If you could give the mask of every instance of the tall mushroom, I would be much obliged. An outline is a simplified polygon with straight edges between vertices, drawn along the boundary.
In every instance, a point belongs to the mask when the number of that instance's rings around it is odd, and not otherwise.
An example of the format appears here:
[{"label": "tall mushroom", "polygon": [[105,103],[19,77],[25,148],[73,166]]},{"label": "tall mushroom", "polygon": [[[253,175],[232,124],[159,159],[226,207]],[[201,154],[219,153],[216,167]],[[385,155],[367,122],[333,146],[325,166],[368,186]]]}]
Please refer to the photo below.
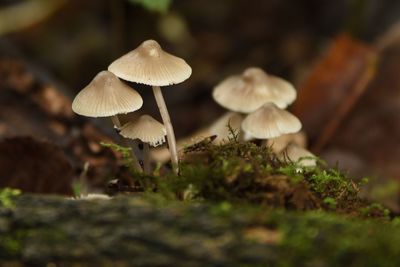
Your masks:
[{"label": "tall mushroom", "polygon": [[[73,111],[78,114],[89,117],[110,117],[114,124],[117,128],[121,127],[120,120],[119,122],[118,114],[124,114],[138,110],[142,107],[143,101],[138,92],[121,81],[112,73],[108,71],[102,71],[95,76],[95,77],[89,84],[78,93],[73,101],[72,106]],[[135,169],[139,171],[141,170],[140,164],[133,152],[132,155]]]},{"label": "tall mushroom", "polygon": [[150,174],[150,162],[149,145],[156,147],[156,146],[160,145],[165,142],[166,130],[163,124],[162,124],[149,115],[143,115],[136,121],[130,122],[122,126],[120,130],[120,133],[123,137],[133,139],[138,139],[143,142],[144,154],[144,158],[143,162],[144,170],[146,174]]},{"label": "tall mushroom", "polygon": [[140,83],[152,86],[154,95],[164,124],[167,132],[167,138],[174,172],[179,173],[178,157],[175,136],[170,117],[161,91],[160,86],[166,86],[183,82],[190,77],[192,71],[190,66],[182,59],[172,55],[162,50],[161,46],[155,40],[147,40],[134,50],[114,61],[107,69],[119,77],[125,80],[133,82]]},{"label": "tall mushroom", "polygon": [[248,115],[243,121],[242,125],[242,129],[246,136],[255,138],[260,139],[265,139],[274,138],[280,136],[284,134],[294,133],[299,132],[302,126],[298,118],[289,112],[278,107],[273,103],[266,103],[256,111]]}]

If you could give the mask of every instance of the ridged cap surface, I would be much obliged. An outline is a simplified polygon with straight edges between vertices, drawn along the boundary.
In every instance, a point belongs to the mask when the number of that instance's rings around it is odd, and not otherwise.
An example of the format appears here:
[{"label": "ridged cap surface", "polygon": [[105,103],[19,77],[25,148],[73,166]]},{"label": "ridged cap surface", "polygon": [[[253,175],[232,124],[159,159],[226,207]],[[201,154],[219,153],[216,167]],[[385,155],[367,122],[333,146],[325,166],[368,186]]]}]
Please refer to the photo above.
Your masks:
[{"label": "ridged cap surface", "polygon": [[132,112],[142,108],[143,100],[139,93],[121,81],[113,74],[107,71],[103,71],[98,74],[95,77],[86,87],[79,92],[73,101],[72,108],[74,112],[80,115],[91,117],[105,117]]},{"label": "ridged cap surface", "polygon": [[165,86],[180,83],[189,78],[192,72],[191,68],[184,60],[180,58],[165,52],[157,42],[153,40],[148,40],[143,42],[140,46],[114,61],[107,69],[112,72],[120,78],[129,81],[154,86]]},{"label": "ridged cap surface", "polygon": [[295,133],[301,130],[302,125],[299,119],[289,112],[278,107],[273,103],[266,103],[260,108],[254,112],[248,115],[243,121],[242,125],[242,129],[246,134],[247,137],[253,137],[259,139],[265,139],[274,138],[280,136],[284,134]]},{"label": "ridged cap surface", "polygon": [[138,139],[145,143],[147,143],[154,147],[163,144],[166,140],[165,135],[166,137],[166,130],[163,124],[162,124],[149,115],[142,115],[138,120],[128,123],[122,126],[120,130],[120,133],[123,137],[131,139]]},{"label": "ridged cap surface", "polygon": [[213,97],[216,102],[227,109],[238,112],[246,113],[250,113],[258,109],[264,104],[271,101],[281,108],[285,108],[295,100],[297,95],[296,91],[290,83],[278,77],[266,74],[262,69],[253,67],[245,70],[242,75],[234,75],[227,78],[214,88],[213,93]]}]

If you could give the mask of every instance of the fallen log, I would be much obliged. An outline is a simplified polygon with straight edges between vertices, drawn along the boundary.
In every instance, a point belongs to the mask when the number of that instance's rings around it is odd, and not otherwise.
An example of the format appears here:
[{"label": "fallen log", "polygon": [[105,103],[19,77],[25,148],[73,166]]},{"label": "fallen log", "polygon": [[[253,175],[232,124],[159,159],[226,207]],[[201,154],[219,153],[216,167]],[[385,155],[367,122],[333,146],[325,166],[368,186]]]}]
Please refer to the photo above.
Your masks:
[{"label": "fallen log", "polygon": [[400,228],[393,223],[388,222],[345,218],[338,215],[319,212],[297,213],[281,211],[268,211],[252,207],[242,207],[234,208],[226,203],[219,205],[171,203],[145,200],[139,197],[119,197],[109,200],[74,200],[57,197],[30,196],[26,195],[17,198],[14,208],[0,208],[0,266],[7,266],[256,266],[400,266]]}]

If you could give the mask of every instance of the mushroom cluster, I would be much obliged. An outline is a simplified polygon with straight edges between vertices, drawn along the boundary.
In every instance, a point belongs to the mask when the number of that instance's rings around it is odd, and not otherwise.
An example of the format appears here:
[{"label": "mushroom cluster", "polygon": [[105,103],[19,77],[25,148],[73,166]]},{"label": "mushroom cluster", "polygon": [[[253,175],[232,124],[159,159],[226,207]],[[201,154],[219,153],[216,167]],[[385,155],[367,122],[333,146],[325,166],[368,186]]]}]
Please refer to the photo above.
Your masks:
[{"label": "mushroom cluster", "polygon": [[[165,52],[155,40],[147,40],[133,50],[119,58],[110,64],[107,71],[101,71],[75,98],[72,105],[73,111],[81,115],[91,117],[110,117],[114,125],[118,130],[122,137],[141,141],[143,145],[144,157],[142,167],[132,150],[132,156],[135,169],[140,172],[144,170],[147,174],[151,173],[149,150],[149,146],[158,146],[167,141],[173,170],[177,175],[179,171],[178,154],[174,131],[164,98],[160,86],[167,86],[183,82],[190,77],[192,71],[190,66],[182,59]],[[241,140],[261,139],[268,140],[268,145],[279,147],[279,153],[286,153],[286,157],[290,158],[289,151],[296,151],[293,161],[298,159],[300,148],[287,146],[294,140],[293,136],[301,130],[301,123],[296,117],[285,109],[289,105],[296,99],[296,91],[290,83],[280,78],[266,73],[260,68],[252,67],[245,70],[242,74],[230,76],[214,88],[213,97],[217,103],[230,111],[215,121],[210,127],[200,132],[210,135],[218,135],[216,142],[220,143],[229,136],[228,125],[239,134]],[[121,125],[118,115],[136,111],[142,107],[144,101],[138,92],[119,79],[151,86],[163,123],[159,122],[149,115],[142,115],[137,120]],[[306,165],[311,165],[309,160]],[[297,145],[303,145],[300,141]],[[275,144],[281,142],[279,146]]]},{"label": "mushroom cluster", "polygon": [[[192,71],[190,66],[182,59],[165,52],[157,42],[153,40],[146,40],[138,47],[110,64],[107,71],[103,71],[98,74],[88,86],[78,93],[73,102],[72,109],[78,114],[91,117],[111,117],[115,127],[119,130],[122,136],[128,138],[141,140],[144,144],[144,168],[147,174],[150,172],[148,156],[148,145],[155,146],[163,143],[166,135],[167,138],[173,169],[176,174],[179,170],[177,149],[174,132],[169,114],[160,87],[181,83],[190,77]],[[141,97],[134,89],[124,83],[119,79],[151,86],[164,124],[159,123],[149,115],[143,115],[136,121],[128,123],[122,126],[117,115],[135,111],[141,108],[143,101]],[[136,170],[143,171],[135,155],[132,153]]]},{"label": "mushroom cluster", "polygon": [[[239,132],[243,140],[260,139],[265,140],[272,148],[276,152],[281,153],[286,153],[287,158],[294,161],[299,159],[299,153],[291,153],[291,151],[300,151],[297,147],[292,149],[289,145],[295,140],[294,137],[301,134],[300,132],[302,125],[298,118],[285,109],[295,101],[297,94],[293,85],[281,78],[268,74],[261,69],[256,67],[247,68],[242,74],[228,77],[215,87],[212,94],[215,101],[223,107],[230,111],[221,117],[221,123],[226,117],[235,118],[235,121],[225,120],[225,129],[228,123],[230,127]],[[228,137],[228,131],[223,132],[210,128],[210,134],[222,134],[219,139]],[[297,145],[305,145],[305,140],[300,140]],[[312,161],[307,161],[306,165],[310,166]],[[278,143],[277,149],[274,149],[275,143]],[[306,152],[307,156],[313,155]],[[214,129],[220,129],[220,126]],[[240,123],[238,118],[241,118]]]}]

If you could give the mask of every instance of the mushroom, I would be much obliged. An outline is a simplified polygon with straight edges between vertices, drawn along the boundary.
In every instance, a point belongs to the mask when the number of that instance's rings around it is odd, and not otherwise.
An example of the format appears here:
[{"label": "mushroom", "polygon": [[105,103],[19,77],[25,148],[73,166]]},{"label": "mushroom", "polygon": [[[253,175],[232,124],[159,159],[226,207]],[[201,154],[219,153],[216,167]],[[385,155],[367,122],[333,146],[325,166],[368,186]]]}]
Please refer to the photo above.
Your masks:
[{"label": "mushroom", "polygon": [[233,111],[244,113],[249,113],[253,112],[259,108],[264,104],[271,101],[281,108],[285,108],[296,99],[296,91],[290,83],[278,77],[266,74],[261,68],[252,67],[245,70],[242,75],[234,75],[227,78],[214,88],[212,95],[215,101],[223,107]]},{"label": "mushroom", "polygon": [[155,147],[164,143],[166,134],[166,129],[163,124],[162,124],[149,115],[143,115],[136,121],[130,122],[122,126],[120,130],[120,133],[123,137],[131,139],[138,139],[143,142],[143,146],[144,156],[143,162],[144,170],[146,174],[150,174],[150,162],[149,145]]},{"label": "mushroom", "polygon": [[[141,108],[143,103],[143,100],[138,92],[121,81],[112,73],[108,71],[100,71],[90,83],[77,94],[72,103],[72,110],[77,114],[89,117],[111,117],[114,127],[119,128],[121,125],[117,114],[124,114],[135,111]],[[136,170],[140,171],[141,169],[139,162],[133,152],[132,153],[133,163]]]},{"label": "mushroom", "polygon": [[275,138],[268,139],[266,143],[269,147],[271,147],[274,152],[278,154],[279,153],[283,151],[288,145],[292,143],[304,148],[307,147],[307,141],[306,134],[302,131],[299,132],[290,134],[285,134]]},{"label": "mushroom", "polygon": [[260,139],[265,139],[274,138],[280,136],[284,134],[294,133],[299,132],[302,126],[298,118],[289,112],[278,107],[273,103],[266,103],[256,111],[248,115],[243,121],[242,125],[242,129],[245,134],[245,140],[249,139],[249,137]]},{"label": "mushroom", "polygon": [[215,143],[220,144],[230,136],[230,130],[228,126],[229,125],[233,130],[239,134],[241,128],[241,124],[243,120],[243,118],[241,114],[234,112],[228,112],[214,122],[208,129],[209,136],[210,135],[217,135],[217,137],[214,141]]},{"label": "mushroom", "polygon": [[147,40],[134,50],[114,61],[107,69],[119,77],[125,80],[133,82],[140,83],[152,86],[154,95],[164,124],[167,132],[167,137],[173,169],[176,174],[179,172],[178,156],[174,132],[169,114],[161,91],[160,86],[166,86],[183,82],[190,77],[192,71],[190,66],[182,59],[172,55],[162,50],[161,46],[155,40]]},{"label": "mushroom", "polygon": [[[184,153],[183,151],[185,147],[192,145],[198,142],[211,135],[208,129],[206,128],[202,128],[189,136],[181,139],[177,141],[177,146],[178,154],[181,155]],[[163,163],[167,162],[170,158],[170,151],[165,147],[157,147],[159,148],[152,149],[150,152],[150,156],[154,161],[158,162]]]},{"label": "mushroom", "polygon": [[316,156],[309,151],[302,147],[298,145],[294,144],[289,144],[285,150],[281,152],[281,158],[287,158],[292,161],[294,162],[298,162],[299,165],[306,167],[312,167],[316,166],[317,163]]}]

